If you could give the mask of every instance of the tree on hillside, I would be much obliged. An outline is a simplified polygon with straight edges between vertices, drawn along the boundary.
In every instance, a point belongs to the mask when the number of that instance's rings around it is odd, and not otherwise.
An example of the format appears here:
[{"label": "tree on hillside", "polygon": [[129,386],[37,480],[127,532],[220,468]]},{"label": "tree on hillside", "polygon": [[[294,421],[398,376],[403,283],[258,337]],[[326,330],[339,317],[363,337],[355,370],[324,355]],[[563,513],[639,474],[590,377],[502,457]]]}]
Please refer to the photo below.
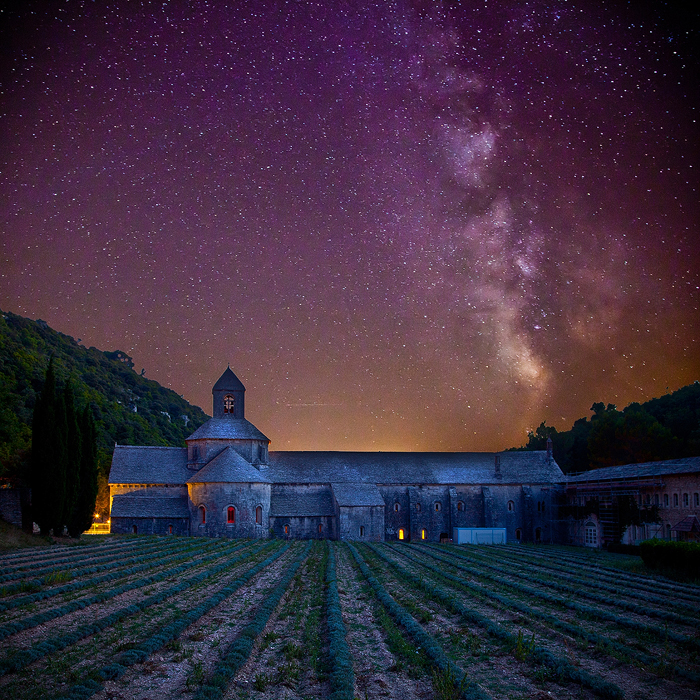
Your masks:
[{"label": "tree on hillside", "polygon": [[39,526],[42,534],[47,535],[52,528],[58,534],[62,531],[65,500],[65,437],[62,402],[57,394],[53,358],[49,362],[43,389],[37,399],[32,422],[32,448],[31,471],[32,507],[33,519]]},{"label": "tree on hillside", "polygon": [[57,391],[53,358],[49,364],[44,385],[36,404],[33,419],[31,487],[33,520],[40,526],[42,534],[48,534],[51,529],[59,536],[66,526],[72,536],[77,537],[91,526],[97,492],[97,453],[95,424],[88,406],[79,414],[76,409],[72,381],[68,381],[62,393]]}]

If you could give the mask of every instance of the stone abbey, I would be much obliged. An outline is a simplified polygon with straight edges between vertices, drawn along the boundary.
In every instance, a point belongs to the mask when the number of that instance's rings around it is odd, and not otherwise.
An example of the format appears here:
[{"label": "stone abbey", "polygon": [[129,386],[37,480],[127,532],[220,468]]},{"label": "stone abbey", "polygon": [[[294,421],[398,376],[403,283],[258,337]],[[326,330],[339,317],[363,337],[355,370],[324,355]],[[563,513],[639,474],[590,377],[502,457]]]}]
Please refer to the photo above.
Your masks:
[{"label": "stone abbey", "polygon": [[560,541],[553,515],[564,476],[549,451],[496,453],[269,451],[269,439],[245,418],[245,387],[228,367],[213,388],[213,417],[186,439],[187,448],[116,446],[110,474],[111,524],[112,533],[167,534],[196,536],[261,538],[278,537],[382,541],[394,539],[438,541],[452,536],[454,528],[504,528],[508,541]]}]

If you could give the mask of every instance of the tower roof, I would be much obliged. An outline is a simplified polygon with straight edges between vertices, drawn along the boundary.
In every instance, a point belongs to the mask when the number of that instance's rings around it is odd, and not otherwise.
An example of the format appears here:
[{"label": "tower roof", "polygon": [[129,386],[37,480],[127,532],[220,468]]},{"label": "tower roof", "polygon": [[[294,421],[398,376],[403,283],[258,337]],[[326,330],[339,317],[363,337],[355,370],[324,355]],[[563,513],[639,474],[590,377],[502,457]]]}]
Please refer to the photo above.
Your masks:
[{"label": "tower roof", "polygon": [[229,367],[224,372],[215,384],[212,391],[224,390],[239,391],[245,391],[245,387],[242,383]]}]

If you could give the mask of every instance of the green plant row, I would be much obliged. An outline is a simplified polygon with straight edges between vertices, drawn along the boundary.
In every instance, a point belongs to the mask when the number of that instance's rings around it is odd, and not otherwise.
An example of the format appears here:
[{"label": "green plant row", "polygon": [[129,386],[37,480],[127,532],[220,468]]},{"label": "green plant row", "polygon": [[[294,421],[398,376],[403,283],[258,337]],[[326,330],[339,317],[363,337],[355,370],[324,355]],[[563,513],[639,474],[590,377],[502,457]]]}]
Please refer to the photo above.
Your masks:
[{"label": "green plant row", "polygon": [[[657,637],[660,633],[658,628],[600,609],[542,591],[511,580],[495,574],[489,574],[482,570],[487,566],[482,564],[482,569],[478,571],[479,576],[547,602],[559,605],[584,614],[595,619],[614,623],[625,628],[647,633]],[[691,650],[700,650],[700,640],[685,635],[670,631],[665,631],[663,636]],[[471,568],[461,567],[465,571],[474,571],[473,561]],[[452,554],[456,558],[469,559],[461,555]]]},{"label": "green plant row", "polygon": [[[619,569],[592,562],[590,557],[561,552],[554,548],[547,547],[547,554],[530,551],[521,554],[524,559],[544,561],[548,563],[555,560],[564,563],[572,563],[578,566],[583,565],[589,573],[596,575],[605,575],[613,581],[620,580],[628,584],[633,582],[642,589],[657,593],[664,590],[678,597],[683,597],[689,600],[700,600],[700,587],[692,584],[679,584],[664,580],[655,579],[651,582],[648,576],[624,572]],[[523,551],[513,545],[505,545],[506,551]]]},{"label": "green plant row", "polygon": [[193,700],[219,700],[223,695],[226,688],[231,680],[247,661],[253,648],[256,638],[260,635],[298,570],[309,554],[312,544],[310,541],[285,572],[283,577],[274,589],[259,606],[253,619],[241,632],[226,651],[222,659],[217,665],[209,681],[201,685]]},{"label": "green plant row", "polygon": [[[76,643],[82,639],[102,631],[122,620],[208,579],[237,564],[252,553],[248,553],[240,557],[229,559],[217,566],[209,568],[193,577],[181,581],[177,584],[150,596],[141,601],[115,611],[89,624],[81,625],[71,632],[41,641],[27,649],[23,649],[12,655],[0,660],[0,676],[19,670],[39,659]],[[147,577],[127,585],[119,587],[115,595],[158,582],[164,579],[175,577],[189,568],[202,565],[202,561],[194,563],[185,564],[153,577]]]},{"label": "green plant row", "polygon": [[[693,621],[686,616],[673,612],[640,605],[631,601],[596,593],[587,589],[590,584],[584,583],[585,588],[576,587],[529,572],[528,577],[529,581],[566,593],[571,593],[579,597],[619,608],[639,615],[671,622],[683,625],[692,625]],[[507,575],[518,576],[513,571],[504,571],[503,566],[485,563],[480,556],[475,558],[472,553],[468,554],[461,553],[450,553],[454,557],[468,561],[479,567]],[[608,590],[615,593],[620,591],[610,586]],[[691,614],[696,617],[697,611],[692,609]],[[434,549],[435,545],[425,545]]]},{"label": "green plant row", "polygon": [[[104,554],[100,553],[96,558],[94,555],[79,557],[67,557],[43,563],[41,566],[26,566],[21,569],[0,576],[0,584],[10,581],[14,581],[27,578],[31,576],[42,576],[63,569],[68,564],[72,569],[76,564],[87,561],[89,566],[118,560],[120,556],[120,552],[112,552]],[[147,548],[152,549],[157,547],[159,543],[149,543]]]},{"label": "green plant row", "polygon": [[[640,590],[648,601],[654,600],[665,606],[671,605],[685,611],[696,612],[697,606],[689,607],[679,604],[677,600],[684,600],[688,602],[697,603],[700,597],[681,591],[677,591],[675,587],[670,587],[672,593],[668,592],[664,595],[659,595],[659,592],[669,587],[663,582],[646,579],[644,583],[631,579],[621,570],[608,574],[594,569],[590,574],[580,571],[575,574],[571,574],[571,565],[559,564],[547,560],[541,565],[531,558],[526,556],[513,555],[499,551],[497,555],[499,560],[505,559],[514,565],[523,565],[523,559],[527,560],[528,565],[543,569],[549,573],[556,572],[558,576],[583,585],[592,586],[602,590],[620,593],[622,588],[628,589],[628,595],[635,595]],[[492,555],[489,560],[495,561]],[[590,570],[586,564],[586,571]]]},{"label": "green plant row", "polygon": [[326,587],[327,624],[329,637],[329,655],[331,663],[330,683],[332,700],[354,700],[354,673],[352,659],[346,640],[346,629],[342,617],[342,610],[337,587],[336,562],[334,546],[329,544],[329,551],[325,577]]},{"label": "green plant row", "polygon": [[39,556],[29,558],[25,556],[21,562],[10,566],[3,566],[1,570],[0,583],[4,580],[4,576],[28,569],[35,574],[38,568],[64,564],[72,564],[88,559],[93,559],[105,556],[119,556],[121,551],[145,550],[163,546],[162,542],[149,541],[144,538],[138,544],[127,541],[115,543],[112,547],[101,545],[95,545],[88,547],[74,547],[67,550],[63,547],[55,550],[49,555],[43,557]]},{"label": "green plant row", "polygon": [[[373,574],[359,552],[353,545],[348,543],[347,546],[350,550],[361,571],[377,598],[397,623],[406,630],[415,643],[426,655],[430,659],[431,663],[439,672],[448,674],[454,679],[464,679],[467,675],[447,657],[441,647],[405,609],[397,603]],[[490,697],[476,684],[470,681],[466,687],[461,687],[463,700],[484,700]]]},{"label": "green plant row", "polygon": [[184,630],[235,593],[244,585],[289,550],[290,544],[285,544],[263,560],[239,576],[232,582],[179,618],[161,627],[151,634],[149,639],[122,653],[114,662],[91,673],[92,678],[87,678],[80,683],[73,686],[66,692],[59,696],[54,700],[86,700],[101,690],[105,681],[117,679],[123,675],[130,666],[143,662],[151,655],[170,642],[178,638]]},{"label": "green plant row", "polygon": [[[0,555],[0,571],[7,574],[10,569],[17,568],[28,563],[43,563],[56,557],[74,556],[80,557],[92,552],[93,556],[103,551],[108,552],[117,549],[124,549],[131,550],[134,546],[134,538],[115,540],[109,538],[103,541],[91,544],[86,544],[82,542],[77,545],[69,547],[48,546],[44,548],[35,547],[28,550],[24,549],[17,552]],[[143,546],[149,545],[144,538],[139,538],[143,540]]]},{"label": "green plant row", "polygon": [[[655,656],[646,653],[594,632],[589,631],[560,619],[554,615],[538,610],[505,595],[498,593],[488,587],[483,587],[456,576],[451,575],[441,570],[437,570],[419,559],[411,557],[405,552],[403,547],[392,547],[392,550],[410,559],[412,563],[417,563],[431,571],[433,575],[445,580],[451,585],[498,602],[507,609],[516,610],[530,617],[540,620],[553,628],[570,635],[584,640],[607,652],[629,657],[649,667],[653,668],[659,666],[659,659]],[[696,682],[700,681],[700,674],[695,673],[676,666],[664,666],[664,673],[670,672]],[[473,573],[472,569],[454,564],[447,558],[428,552],[421,552],[426,556],[441,562],[447,563],[458,570]]]},{"label": "green plant row", "polygon": [[653,569],[669,569],[693,578],[700,578],[700,543],[688,542],[672,542],[655,539],[645,540],[640,545],[640,554],[645,565]]},{"label": "green plant row", "polygon": [[[76,579],[106,570],[121,569],[140,562],[162,559],[163,555],[174,551],[179,557],[183,551],[189,551],[197,547],[197,545],[181,543],[176,547],[170,548],[164,552],[162,548],[143,554],[139,554],[110,563],[93,566],[84,566],[75,571],[61,571],[57,573],[65,573],[73,583],[63,587],[36,592],[21,598],[0,602],[0,613],[28,603],[37,602],[71,590],[78,590],[89,585],[95,585],[102,581],[114,580],[127,574],[123,572],[118,572],[96,579],[95,578],[81,581],[74,581]],[[1,591],[6,595],[29,589],[37,589],[55,582],[56,572],[48,574],[42,578],[23,582],[2,587]],[[200,543],[199,548],[203,548]]]},{"label": "green plant row", "polygon": [[[201,565],[212,559],[216,559],[234,552],[245,545],[241,544],[227,547],[223,552],[215,552],[205,557],[192,561],[189,552],[181,552],[166,558],[161,558],[159,566],[172,564],[187,559],[185,563],[173,569],[166,569],[148,577],[125,583],[111,589],[96,594],[92,596],[68,603],[32,616],[9,622],[0,628],[0,640],[4,639],[21,631],[27,630],[54,619],[105,601],[137,588],[159,582],[179,573]],[[93,585],[111,580],[120,580],[129,575],[154,568],[151,563],[139,565],[130,570],[117,572],[100,577],[89,582],[77,582],[63,586],[59,592],[64,592]]]},{"label": "green plant row", "polygon": [[[367,545],[383,560],[399,573],[401,578],[408,580],[429,595],[440,601],[462,617],[467,622],[476,624],[492,636],[508,644],[512,649],[518,645],[517,636],[510,633],[501,626],[479,613],[463,605],[456,600],[454,594],[436,585],[428,580],[409,571],[382,552],[376,545]],[[616,685],[594,676],[581,669],[577,668],[567,660],[556,656],[544,647],[534,647],[528,653],[527,660],[532,664],[545,666],[558,681],[571,681],[588,688],[601,697],[613,700],[623,697],[622,690]]]}]

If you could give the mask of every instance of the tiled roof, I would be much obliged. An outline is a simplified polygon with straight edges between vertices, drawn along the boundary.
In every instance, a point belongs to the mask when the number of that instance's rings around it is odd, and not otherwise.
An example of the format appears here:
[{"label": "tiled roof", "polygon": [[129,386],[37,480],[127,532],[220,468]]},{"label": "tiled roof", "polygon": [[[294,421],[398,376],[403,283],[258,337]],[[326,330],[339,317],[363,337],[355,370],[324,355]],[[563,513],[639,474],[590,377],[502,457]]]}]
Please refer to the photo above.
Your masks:
[{"label": "tiled roof", "polygon": [[385,506],[385,503],[376,484],[357,483],[335,483],[331,484],[336,501],[340,507],[355,506]]},{"label": "tiled roof", "polygon": [[679,532],[683,532],[700,533],[700,522],[696,516],[692,515],[693,516],[688,516],[675,525],[672,529],[672,531]]},{"label": "tiled roof", "polygon": [[109,478],[109,484],[138,484],[143,483],[184,484],[193,473],[187,469],[187,448],[164,447],[120,446],[115,447]]},{"label": "tiled roof", "polygon": [[213,391],[221,390],[244,391],[245,387],[240,380],[229,367],[228,367],[217,381],[213,387]]},{"label": "tiled roof", "polygon": [[363,483],[386,484],[454,484],[540,483],[561,482],[564,477],[557,464],[548,459],[545,451],[500,452],[501,478],[495,476],[495,453],[354,452],[269,452],[269,465],[261,465],[261,471],[274,483]]},{"label": "tiled roof", "polygon": [[567,483],[575,484],[602,481],[613,481],[633,479],[650,478],[667,475],[677,474],[700,473],[700,456],[681,459],[623,465],[590,470],[577,475],[571,475],[566,479]]},{"label": "tiled roof", "polygon": [[271,492],[270,516],[277,517],[331,516],[335,514],[330,487],[324,487],[308,489],[279,485],[273,485]]},{"label": "tiled roof", "polygon": [[210,439],[249,439],[268,441],[270,440],[251,423],[243,418],[224,417],[222,418],[212,418],[206,422],[187,438],[187,440]]},{"label": "tiled roof", "polygon": [[147,517],[170,518],[189,518],[188,497],[161,497],[157,496],[147,497],[137,496],[130,494],[120,494],[113,497],[111,512],[111,517]]},{"label": "tiled roof", "polygon": [[214,482],[231,483],[269,483],[268,478],[262,474],[242,457],[234,448],[229,446],[224,449],[197,472],[190,476],[186,483],[210,483]]}]

